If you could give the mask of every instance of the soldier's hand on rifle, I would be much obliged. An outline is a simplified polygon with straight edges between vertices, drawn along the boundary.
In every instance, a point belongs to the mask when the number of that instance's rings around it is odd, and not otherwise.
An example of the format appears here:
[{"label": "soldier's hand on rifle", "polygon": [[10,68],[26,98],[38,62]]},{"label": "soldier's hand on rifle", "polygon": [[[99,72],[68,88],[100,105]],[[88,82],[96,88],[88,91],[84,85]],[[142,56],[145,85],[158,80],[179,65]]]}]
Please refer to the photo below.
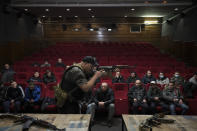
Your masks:
[{"label": "soldier's hand on rifle", "polygon": [[175,98],[175,99],[172,100],[175,102],[177,102],[179,100]]},{"label": "soldier's hand on rifle", "polygon": [[147,102],[146,99],[143,99],[143,102],[146,103]]},{"label": "soldier's hand on rifle", "polygon": [[14,100],[11,100],[11,103],[14,103]]},{"label": "soldier's hand on rifle", "polygon": [[138,99],[134,98],[134,102],[137,102],[137,100]]},{"label": "soldier's hand on rifle", "polygon": [[29,101],[33,103],[35,101],[32,99]]},{"label": "soldier's hand on rifle", "polygon": [[183,102],[181,98],[179,101],[179,104],[183,104]]},{"label": "soldier's hand on rifle", "polygon": [[96,72],[95,74],[98,78],[102,76],[105,72],[104,70],[99,70],[101,71],[96,71]]}]

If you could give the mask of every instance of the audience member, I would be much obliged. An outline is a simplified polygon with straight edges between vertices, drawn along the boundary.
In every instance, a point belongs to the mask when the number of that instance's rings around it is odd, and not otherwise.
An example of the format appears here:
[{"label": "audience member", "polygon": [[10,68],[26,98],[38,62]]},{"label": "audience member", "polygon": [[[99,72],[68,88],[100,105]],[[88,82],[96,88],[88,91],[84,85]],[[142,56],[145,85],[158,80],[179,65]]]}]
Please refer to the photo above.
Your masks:
[{"label": "audience member", "polygon": [[128,77],[127,81],[128,85],[130,83],[135,83],[137,79],[138,81],[139,79],[139,78],[136,73],[137,72],[131,72],[130,76]]},{"label": "audience member", "polygon": [[186,84],[182,87],[184,87],[183,91],[184,89],[184,93],[187,98],[194,98],[194,95],[196,91],[197,87],[197,74],[196,72],[193,76],[193,77],[190,78],[188,82],[186,82]]},{"label": "audience member", "polygon": [[138,107],[140,107],[141,105],[142,109],[142,113],[145,114],[147,113],[148,108],[147,99],[145,87],[143,87],[141,82],[140,80],[136,80],[135,85],[129,89],[128,94],[128,98],[130,103],[133,107],[133,112],[134,114],[138,114],[139,112]]},{"label": "audience member", "polygon": [[146,74],[142,79],[142,83],[147,84],[151,82],[152,81],[156,81],[156,80],[152,74],[150,70],[148,70]]},{"label": "audience member", "polygon": [[43,63],[45,64],[43,64],[39,67],[43,67],[41,68],[46,67],[50,67],[51,65],[47,60]]},{"label": "audience member", "polygon": [[[105,82],[102,83],[100,88],[96,90],[94,99],[95,105],[94,102],[91,106],[92,110],[99,109],[107,109],[108,111],[108,115],[107,124],[110,128],[112,125],[112,118],[114,114],[115,110],[114,99],[114,93],[112,89],[110,88],[109,87],[107,83]],[[92,113],[92,120],[94,119],[94,115],[95,111],[90,112]]]},{"label": "audience member", "polygon": [[123,77],[120,72],[121,71],[117,71],[115,75],[116,76],[112,78],[112,83],[124,83],[125,81]]},{"label": "audience member", "polygon": [[58,60],[55,66],[56,67],[61,67],[65,68],[66,66],[63,62],[61,58],[58,58]]},{"label": "audience member", "polygon": [[27,82],[29,83],[30,82],[42,82],[42,80],[40,76],[39,72],[35,72],[32,77],[31,76]]},{"label": "audience member", "polygon": [[10,105],[13,105],[14,107],[14,112],[17,113],[20,111],[21,103],[23,100],[23,94],[21,90],[18,86],[16,82],[14,80],[11,84],[11,85],[8,89],[6,95],[6,101],[3,102],[3,106],[4,110],[5,113],[9,113],[10,111]]},{"label": "audience member", "polygon": [[10,82],[14,79],[14,75],[15,73],[13,69],[12,70],[9,64],[5,64],[4,67],[1,72],[1,82],[6,83],[6,82]]},{"label": "audience member", "polygon": [[170,106],[170,111],[171,115],[176,115],[176,114],[175,108],[177,107],[181,107],[182,109],[182,113],[180,114],[184,115],[189,108],[184,102],[183,99],[183,97],[180,90],[179,86],[175,86],[174,82],[170,81],[172,82],[169,82],[168,86],[163,90],[163,98],[165,103]]},{"label": "audience member", "polygon": [[55,76],[50,70],[46,70],[46,72],[43,77],[43,82],[46,84],[54,82],[56,82],[56,80]]},{"label": "audience member", "polygon": [[176,83],[180,85],[183,85],[184,83],[184,79],[182,76],[181,77],[179,72],[175,72],[173,78],[172,76],[171,81],[174,81],[172,82]]},{"label": "audience member", "polygon": [[156,106],[162,106],[162,109],[168,109],[168,105],[167,107],[162,101],[162,93],[161,89],[157,86],[155,81],[151,81],[147,94],[148,99],[150,103],[150,110],[153,115],[156,111]]},{"label": "audience member", "polygon": [[41,92],[40,87],[36,85],[33,84],[33,82],[30,82],[29,85],[25,90],[25,98],[24,107],[26,112],[32,112],[34,108],[34,105],[38,105],[39,103]]},{"label": "audience member", "polygon": [[157,78],[156,83],[161,85],[165,85],[169,84],[169,78],[165,76],[163,72],[160,72],[159,75],[158,80]]}]

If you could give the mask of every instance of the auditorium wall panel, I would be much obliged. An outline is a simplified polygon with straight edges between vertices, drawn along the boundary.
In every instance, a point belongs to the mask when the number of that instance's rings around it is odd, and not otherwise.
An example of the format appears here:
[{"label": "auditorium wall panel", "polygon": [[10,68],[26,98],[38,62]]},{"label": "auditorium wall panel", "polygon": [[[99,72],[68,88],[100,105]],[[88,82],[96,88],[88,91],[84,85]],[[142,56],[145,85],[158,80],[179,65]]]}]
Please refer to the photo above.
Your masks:
[{"label": "auditorium wall panel", "polygon": [[[161,24],[144,25],[143,22],[144,22],[144,18],[137,18],[139,19],[135,20],[136,23],[120,23],[116,24],[116,29],[109,32],[105,30],[106,31],[89,31],[87,28],[87,24],[81,23],[75,23],[71,24],[61,23],[44,23],[43,26],[45,40],[46,39],[57,41],[144,41],[146,42],[159,41],[161,37]],[[130,26],[131,24],[135,24],[137,23],[143,25],[142,27],[142,31],[138,33],[130,32]],[[102,23],[94,23],[90,25],[93,28],[102,28],[104,24]],[[63,31],[62,24],[66,24],[67,25],[66,27],[67,27],[65,31]],[[80,28],[80,31],[76,31],[72,30],[75,28]],[[108,25],[110,24],[105,24]]]},{"label": "auditorium wall panel", "polygon": [[25,40],[23,41],[17,42],[13,42],[1,43],[0,46],[0,65],[2,65],[6,63],[10,63],[11,64],[18,60],[22,60],[25,56],[29,56],[36,52],[41,50],[41,49],[46,47],[53,43],[47,41],[41,40]]}]

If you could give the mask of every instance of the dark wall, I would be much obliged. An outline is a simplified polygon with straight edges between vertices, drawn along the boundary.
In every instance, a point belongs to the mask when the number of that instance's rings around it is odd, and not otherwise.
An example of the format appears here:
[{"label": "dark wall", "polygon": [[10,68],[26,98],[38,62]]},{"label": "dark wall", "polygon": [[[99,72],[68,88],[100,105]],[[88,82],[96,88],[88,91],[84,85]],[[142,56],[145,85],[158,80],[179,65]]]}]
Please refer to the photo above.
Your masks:
[{"label": "dark wall", "polygon": [[19,18],[17,18],[16,12],[14,12],[7,14],[3,13],[2,8],[0,5],[0,43],[4,43],[12,41],[20,41],[25,39],[34,38],[38,38],[42,36],[42,26],[39,24],[37,24],[37,25],[33,23],[32,17],[24,15],[23,15]]},{"label": "dark wall", "polygon": [[197,8],[189,12],[183,17],[179,17],[174,21],[171,24],[167,23],[163,24],[162,27],[162,36],[167,36],[173,39],[173,40],[184,41],[197,41]]}]

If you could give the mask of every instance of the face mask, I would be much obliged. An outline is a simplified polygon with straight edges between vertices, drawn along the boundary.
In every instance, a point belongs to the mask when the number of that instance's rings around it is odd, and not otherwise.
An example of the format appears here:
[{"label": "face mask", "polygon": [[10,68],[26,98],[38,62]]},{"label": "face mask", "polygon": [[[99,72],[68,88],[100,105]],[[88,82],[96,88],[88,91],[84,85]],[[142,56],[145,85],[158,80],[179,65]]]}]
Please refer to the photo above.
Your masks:
[{"label": "face mask", "polygon": [[179,77],[179,75],[175,74],[175,77]]},{"label": "face mask", "polygon": [[160,78],[164,78],[164,75],[160,75]]}]

